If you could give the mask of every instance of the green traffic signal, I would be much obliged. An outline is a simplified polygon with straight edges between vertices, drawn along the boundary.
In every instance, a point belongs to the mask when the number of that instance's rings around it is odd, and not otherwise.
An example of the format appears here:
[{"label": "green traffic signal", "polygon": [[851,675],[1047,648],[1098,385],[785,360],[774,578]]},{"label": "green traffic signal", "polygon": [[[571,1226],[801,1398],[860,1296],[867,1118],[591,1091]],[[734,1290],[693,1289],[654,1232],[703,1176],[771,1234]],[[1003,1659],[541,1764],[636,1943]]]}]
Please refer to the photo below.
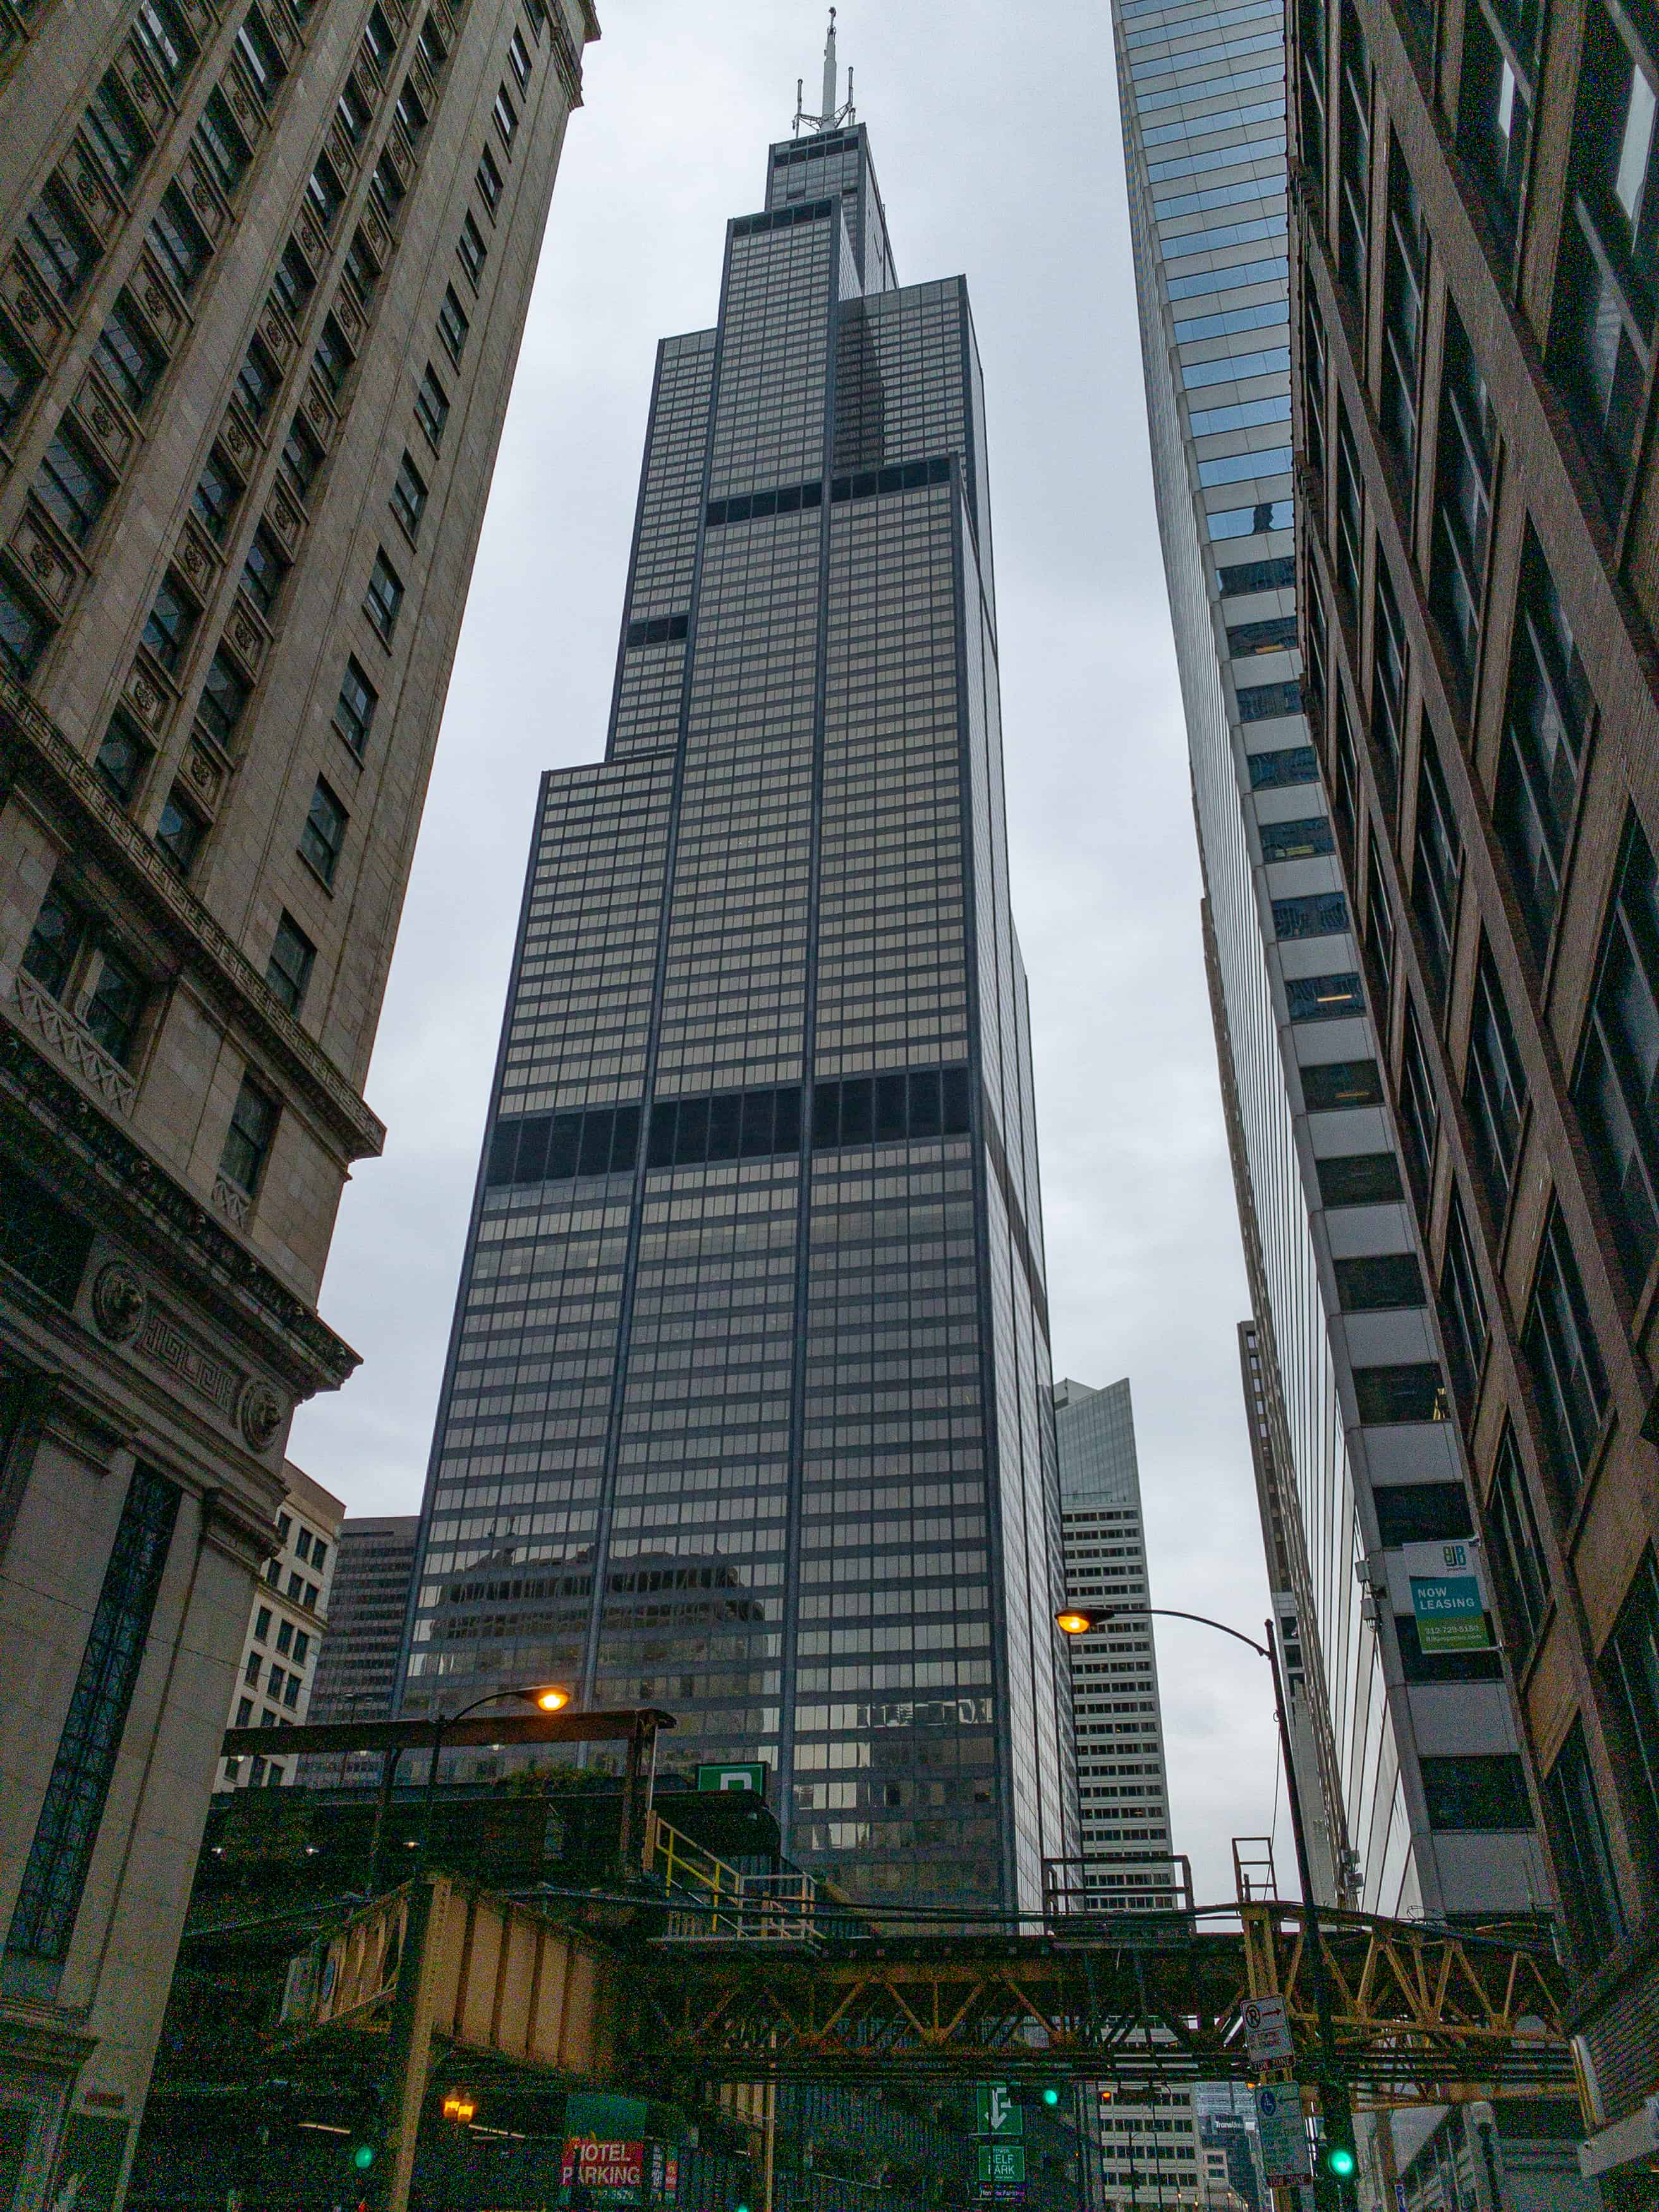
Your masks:
[{"label": "green traffic signal", "polygon": [[1338,2143],[1328,2146],[1324,2154],[1327,2171],[1337,2178],[1346,2179],[1353,2175],[1356,2170],[1356,2158],[1353,2151],[1345,2144]]},{"label": "green traffic signal", "polygon": [[1060,2093],[1057,2088],[1051,2086],[1042,2089],[1042,2101],[1045,2106],[1051,2107],[1057,2106],[1060,2100]]},{"label": "green traffic signal", "polygon": [[354,2168],[359,2171],[366,2171],[374,2165],[376,2154],[374,2146],[366,2142],[355,2146],[350,2155],[350,2162]]}]

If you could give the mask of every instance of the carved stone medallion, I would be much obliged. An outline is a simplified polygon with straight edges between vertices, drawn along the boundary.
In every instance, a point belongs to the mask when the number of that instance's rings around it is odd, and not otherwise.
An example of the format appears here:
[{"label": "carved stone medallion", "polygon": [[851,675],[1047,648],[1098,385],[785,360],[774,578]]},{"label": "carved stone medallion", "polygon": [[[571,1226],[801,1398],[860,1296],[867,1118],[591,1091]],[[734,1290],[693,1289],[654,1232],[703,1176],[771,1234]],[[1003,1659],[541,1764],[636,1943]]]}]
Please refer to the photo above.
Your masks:
[{"label": "carved stone medallion", "polygon": [[112,1343],[126,1343],[137,1334],[144,1317],[147,1304],[145,1291],[131,1268],[120,1261],[112,1261],[102,1267],[94,1279],[90,1297],[94,1322],[101,1334]]},{"label": "carved stone medallion", "polygon": [[288,1409],[275,1389],[266,1382],[258,1377],[249,1380],[242,1393],[238,1418],[242,1434],[252,1449],[261,1453],[269,1448],[281,1428]]}]

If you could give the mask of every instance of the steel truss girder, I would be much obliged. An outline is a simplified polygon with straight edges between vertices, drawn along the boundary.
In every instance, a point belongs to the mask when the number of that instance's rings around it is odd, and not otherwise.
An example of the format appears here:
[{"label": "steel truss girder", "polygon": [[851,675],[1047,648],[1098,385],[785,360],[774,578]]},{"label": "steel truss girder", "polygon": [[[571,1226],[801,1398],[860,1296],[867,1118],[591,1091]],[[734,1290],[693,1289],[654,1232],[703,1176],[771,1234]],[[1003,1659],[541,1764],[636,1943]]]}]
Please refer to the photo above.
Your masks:
[{"label": "steel truss girder", "polygon": [[[890,2080],[898,2076],[968,2079],[1061,2074],[1130,2085],[1160,2078],[1248,2078],[1254,2073],[1239,2017],[1248,1996],[1283,1996],[1303,2069],[1311,2077],[1316,2036],[1304,1928],[1297,1907],[1244,1907],[1231,1929],[1172,1922],[1150,1943],[1151,1930],[1019,1939],[957,1934],[896,1942],[829,1942],[818,1953],[781,1954],[759,1944],[665,1946],[640,1977],[629,2043],[638,2064],[708,2080]],[[1560,2013],[1561,1974],[1534,1939],[1469,1935],[1354,1915],[1333,1915],[1324,1923],[1324,1954],[1334,1996],[1336,2045],[1345,2074],[1360,2098],[1380,2103],[1444,2102],[1477,2094],[1571,2094],[1575,2076]]]}]

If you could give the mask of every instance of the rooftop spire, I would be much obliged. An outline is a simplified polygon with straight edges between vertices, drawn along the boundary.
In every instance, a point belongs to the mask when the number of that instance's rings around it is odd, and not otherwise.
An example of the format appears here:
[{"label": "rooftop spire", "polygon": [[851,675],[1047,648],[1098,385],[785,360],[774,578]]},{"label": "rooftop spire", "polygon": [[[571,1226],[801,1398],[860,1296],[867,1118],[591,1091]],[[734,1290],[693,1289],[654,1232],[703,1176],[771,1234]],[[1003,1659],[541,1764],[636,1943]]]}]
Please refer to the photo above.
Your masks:
[{"label": "rooftop spire", "polygon": [[824,54],[821,94],[822,109],[817,115],[805,112],[803,101],[804,80],[797,80],[797,112],[793,119],[793,131],[798,137],[803,124],[820,133],[833,131],[856,119],[853,97],[853,74],[850,67],[848,72],[847,99],[844,104],[837,105],[836,8],[830,6]]}]

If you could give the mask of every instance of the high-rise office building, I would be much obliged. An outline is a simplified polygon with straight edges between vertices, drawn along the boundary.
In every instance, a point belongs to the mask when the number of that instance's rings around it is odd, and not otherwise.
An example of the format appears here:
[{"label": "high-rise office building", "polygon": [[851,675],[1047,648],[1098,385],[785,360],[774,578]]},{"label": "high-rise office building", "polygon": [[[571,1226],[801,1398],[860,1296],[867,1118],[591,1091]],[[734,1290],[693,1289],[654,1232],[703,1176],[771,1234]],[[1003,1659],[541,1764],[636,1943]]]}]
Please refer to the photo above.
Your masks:
[{"label": "high-rise office building", "polygon": [[261,1727],[272,1731],[269,1749],[255,1754],[224,1758],[215,1785],[221,1790],[291,1785],[301,1762],[282,1755],[280,1730],[314,1717],[312,1708],[322,1647],[330,1632],[331,1595],[337,1577],[343,1504],[290,1462],[284,1462],[285,1498],[276,1520],[276,1547],[255,1588],[226,1727]]},{"label": "high-rise office building", "polygon": [[327,1638],[317,1666],[312,1692],[311,1713],[317,1722],[388,1717],[394,1707],[403,1630],[414,1565],[418,1517],[346,1518],[338,1531]]},{"label": "high-rise office building", "polygon": [[584,0],[41,0],[0,25],[0,1644],[21,1654],[0,1706],[0,2160],[20,2204],[118,2200],[258,1570],[283,1501],[283,1451],[294,1403],[345,1379],[356,1358],[318,1317],[315,1298],[349,1164],[380,1150],[383,1131],[361,1095],[526,304],[592,16]]},{"label": "high-rise office building", "polygon": [[[1150,1619],[1129,1617],[1098,1626],[1070,1642],[1080,1831],[1080,1901],[1113,1910],[1172,1906],[1177,1902],[1154,1639]],[[1066,1598],[1085,1607],[1121,1605],[1132,1614],[1150,1606],[1139,1471],[1128,1379],[1100,1389],[1066,1378],[1054,1384]]]},{"label": "high-rise office building", "polygon": [[1218,1039],[1255,1313],[1254,1373],[1246,1396],[1254,1442],[1270,1444],[1264,1534],[1278,1593],[1280,1647],[1319,1710],[1297,1735],[1304,1796],[1324,1805],[1316,1881],[1326,1895],[1391,1913],[1545,1910],[1550,1897],[1497,1653],[1424,1651],[1416,1636],[1403,1546],[1468,1532],[1467,1495],[1403,1176],[1388,1114],[1332,820],[1302,706],[1297,641],[1290,413],[1283,28],[1267,0],[1241,9],[1195,0],[1119,0],[1115,18],[1154,471],[1189,743]]},{"label": "high-rise office building", "polygon": [[1376,984],[1372,1006],[1441,1328],[1452,1413],[1463,1429],[1520,1717],[1580,1989],[1573,2008],[1597,2121],[1586,2162],[1620,2206],[1659,2200],[1652,2100],[1659,2081],[1659,1499],[1653,1373],[1659,1228],[1659,481],[1653,454],[1656,242],[1659,240],[1659,25],[1650,5],[1571,0],[1546,10],[1487,0],[1437,8],[1429,0],[1309,0],[1295,10],[1293,142],[1305,186],[1292,233],[1297,425],[1306,459],[1301,539],[1312,740],[1340,796],[1336,835]]},{"label": "high-rise office building", "polygon": [[[1079,1856],[1056,1874],[1056,1905],[1062,1911],[1172,1911],[1187,1903],[1184,1869],[1173,1853],[1154,1638],[1150,1619],[1127,1617],[1068,1639],[1079,1806]],[[1101,1389],[1066,1378],[1053,1385],[1060,1497],[1064,1583],[1067,1604],[1144,1611],[1151,1603],[1130,1382],[1127,1378]],[[1133,2208],[1194,2204],[1201,2177],[1201,2155],[1192,2087],[1157,2091],[1144,2100],[1085,2087],[1083,2142],[1086,2197],[1091,2212],[1133,2212]]]},{"label": "high-rise office building", "polygon": [[762,1759],[776,1770],[787,1849],[862,1896],[1036,1904],[1043,1859],[1071,1847],[1064,1658],[1057,1650],[1059,1527],[1024,982],[1009,912],[983,403],[964,281],[897,284],[867,138],[826,88],[826,116],[767,155],[763,206],[727,223],[718,324],[659,346],[605,760],[544,778],[488,1130],[428,1483],[402,1711],[411,1714],[552,1673],[599,1703],[657,1702],[678,1715],[677,1759]]}]

